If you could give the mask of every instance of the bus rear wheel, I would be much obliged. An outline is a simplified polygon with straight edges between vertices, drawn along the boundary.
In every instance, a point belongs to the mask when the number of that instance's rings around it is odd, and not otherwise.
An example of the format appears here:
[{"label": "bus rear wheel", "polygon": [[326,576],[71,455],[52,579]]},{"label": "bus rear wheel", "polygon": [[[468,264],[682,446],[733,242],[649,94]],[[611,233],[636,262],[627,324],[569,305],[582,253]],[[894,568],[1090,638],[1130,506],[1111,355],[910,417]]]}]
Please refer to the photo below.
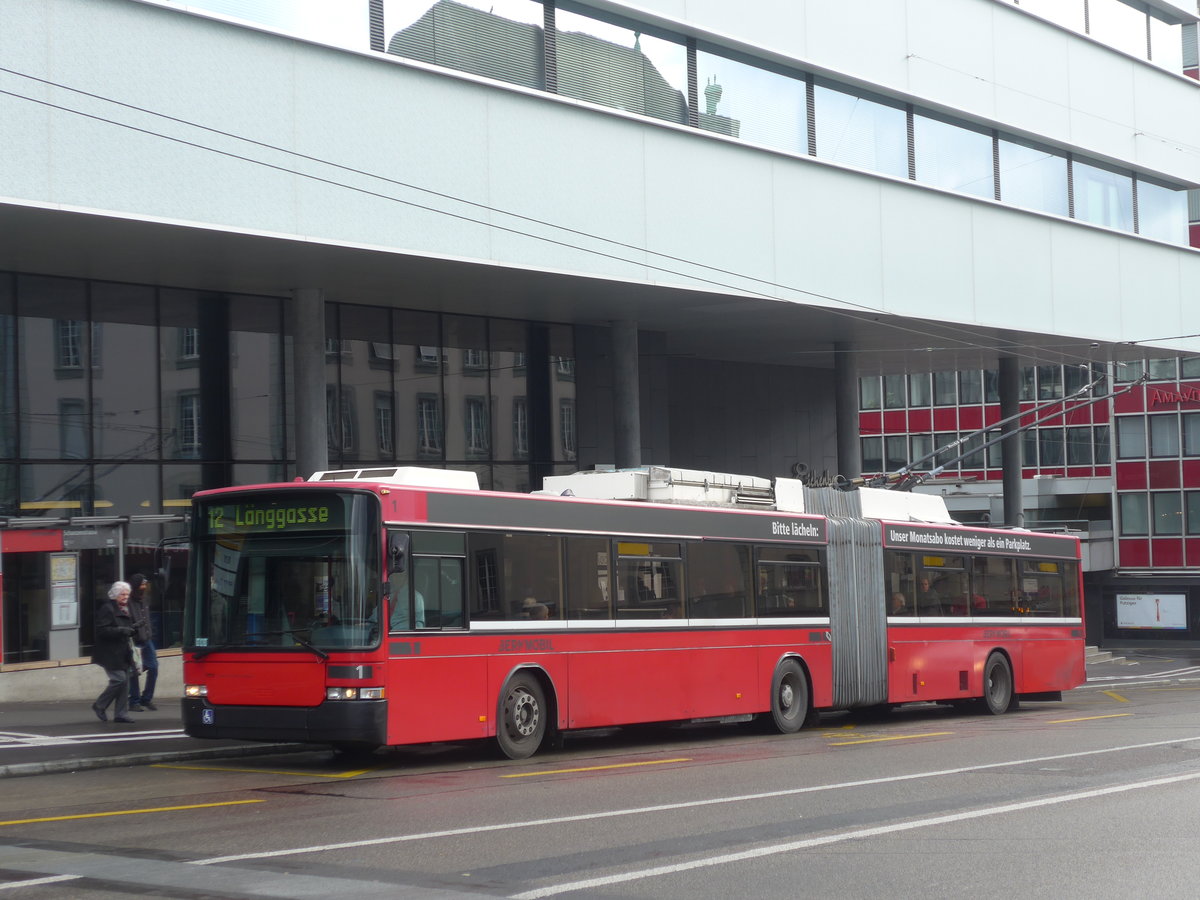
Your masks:
[{"label": "bus rear wheel", "polygon": [[803,727],[808,716],[809,694],[808,681],[803,669],[795,659],[784,660],[777,668],[772,681],[771,712],[774,726],[780,733],[789,734],[797,732]]},{"label": "bus rear wheel", "polygon": [[546,704],[543,690],[537,680],[530,675],[518,674],[509,681],[501,697],[496,739],[501,752],[510,759],[525,759],[534,754],[542,743],[546,730]]},{"label": "bus rear wheel", "polygon": [[989,656],[985,665],[983,680],[984,700],[985,709],[992,715],[1000,715],[1018,707],[1014,691],[1014,684],[1012,671],[1008,661],[1003,654],[995,652]]}]

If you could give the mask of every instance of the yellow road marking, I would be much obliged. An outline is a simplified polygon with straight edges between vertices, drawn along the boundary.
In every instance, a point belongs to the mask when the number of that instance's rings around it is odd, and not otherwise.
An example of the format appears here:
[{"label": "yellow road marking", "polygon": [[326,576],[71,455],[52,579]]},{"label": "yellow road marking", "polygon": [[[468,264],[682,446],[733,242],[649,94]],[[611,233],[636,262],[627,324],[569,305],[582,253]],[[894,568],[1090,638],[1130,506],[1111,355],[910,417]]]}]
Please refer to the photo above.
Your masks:
[{"label": "yellow road marking", "polygon": [[500,775],[503,778],[516,778],[595,771],[665,764],[691,761],[691,757],[660,760],[575,768]]},{"label": "yellow road marking", "polygon": [[177,811],[250,804],[267,802],[261,799],[244,800],[152,808],[124,810],[94,813],[23,819],[19,820],[0,821],[0,826],[6,826],[104,817]]},{"label": "yellow road marking", "polygon": [[164,764],[152,764],[152,767],[184,770],[260,774],[305,777],[334,778],[352,778],[375,770],[371,768],[337,773],[321,773],[309,771],[293,771],[211,766],[195,766]]},{"label": "yellow road marking", "polygon": [[1047,723],[1052,724],[1068,723],[1093,720],[1130,716],[1132,713],[1123,713],[1119,714],[1113,714],[1093,716],[1076,718],[1059,720],[1051,720]]},{"label": "yellow road marking", "polygon": [[1112,691],[1103,691],[1104,694],[1110,697],[1119,702],[1130,702],[1128,699]]},{"label": "yellow road marking", "polygon": [[950,735],[953,732],[937,732],[932,733],[892,736],[876,738],[837,742],[831,743],[831,746],[841,746],[870,743],[911,739]]}]

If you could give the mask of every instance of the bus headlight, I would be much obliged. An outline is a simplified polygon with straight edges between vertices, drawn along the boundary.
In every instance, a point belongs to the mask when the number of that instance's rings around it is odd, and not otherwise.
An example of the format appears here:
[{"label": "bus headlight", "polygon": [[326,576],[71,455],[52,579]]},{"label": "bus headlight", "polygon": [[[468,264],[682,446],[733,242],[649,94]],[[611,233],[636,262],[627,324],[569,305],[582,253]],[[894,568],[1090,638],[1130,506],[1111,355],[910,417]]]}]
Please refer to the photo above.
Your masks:
[{"label": "bus headlight", "polygon": [[384,698],[384,687],[326,687],[326,699],[335,701],[342,700],[378,700]]},{"label": "bus headlight", "polygon": [[200,684],[184,684],[184,696],[192,698],[202,697],[206,697],[208,693],[207,686]]}]

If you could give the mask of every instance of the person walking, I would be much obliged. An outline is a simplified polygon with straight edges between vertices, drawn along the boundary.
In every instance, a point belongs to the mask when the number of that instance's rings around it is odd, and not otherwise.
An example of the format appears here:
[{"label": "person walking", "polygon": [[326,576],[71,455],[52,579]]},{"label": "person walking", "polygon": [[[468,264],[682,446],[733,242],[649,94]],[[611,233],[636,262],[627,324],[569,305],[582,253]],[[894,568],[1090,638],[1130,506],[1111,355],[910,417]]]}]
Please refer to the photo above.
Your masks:
[{"label": "person walking", "polygon": [[131,592],[129,603],[134,623],[134,642],[141,654],[141,666],[145,674],[144,686],[140,685],[141,678],[136,667],[131,671],[129,693],[129,710],[134,712],[153,711],[157,709],[153,700],[158,674],[158,665],[147,597],[149,581],[145,575],[135,574],[130,578]]},{"label": "person walking", "polygon": [[133,664],[131,639],[135,630],[129,602],[132,587],[127,582],[117,581],[112,584],[104,601],[97,608],[94,621],[96,638],[91,661],[104,669],[108,678],[108,684],[92,706],[93,712],[103,722],[108,721],[107,708],[115,703],[114,722],[129,723],[135,721],[128,716],[129,696],[128,692],[130,675]]}]

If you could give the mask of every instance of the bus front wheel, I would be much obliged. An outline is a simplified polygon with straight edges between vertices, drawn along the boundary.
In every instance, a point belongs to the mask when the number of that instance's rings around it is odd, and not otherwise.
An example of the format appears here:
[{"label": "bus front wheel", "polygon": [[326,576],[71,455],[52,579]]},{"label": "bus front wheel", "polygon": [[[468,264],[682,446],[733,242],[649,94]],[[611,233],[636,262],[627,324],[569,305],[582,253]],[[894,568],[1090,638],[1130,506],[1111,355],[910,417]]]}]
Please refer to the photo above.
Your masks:
[{"label": "bus front wheel", "polygon": [[1000,715],[1018,707],[1014,691],[1014,684],[1012,671],[1007,659],[1000,653],[991,653],[985,665],[983,682],[984,694],[984,704],[988,712],[993,715]]},{"label": "bus front wheel", "polygon": [[798,732],[803,726],[808,716],[809,695],[807,678],[801,665],[795,659],[789,659],[782,662],[777,668],[772,682],[771,713],[775,728],[781,733],[788,734]]},{"label": "bus front wheel", "polygon": [[499,720],[496,737],[501,752],[510,759],[526,759],[537,751],[545,735],[547,710],[544,693],[536,678],[523,674],[518,674],[509,681],[501,698]]}]

